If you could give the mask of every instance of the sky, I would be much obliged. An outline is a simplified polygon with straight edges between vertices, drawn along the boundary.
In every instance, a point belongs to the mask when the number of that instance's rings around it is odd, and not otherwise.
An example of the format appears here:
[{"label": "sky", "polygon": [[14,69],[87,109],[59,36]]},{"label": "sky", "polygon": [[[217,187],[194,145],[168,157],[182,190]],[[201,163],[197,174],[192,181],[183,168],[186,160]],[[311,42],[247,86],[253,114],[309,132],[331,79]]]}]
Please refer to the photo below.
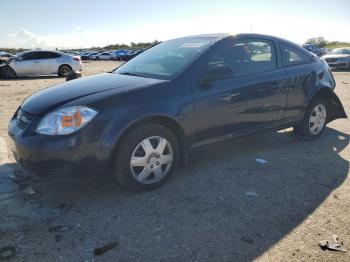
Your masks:
[{"label": "sky", "polygon": [[60,49],[67,48],[86,48],[94,46],[105,46],[111,44],[137,42],[162,41],[182,36],[209,33],[261,33],[282,37],[300,44],[304,42],[309,38],[323,36],[329,41],[345,41],[350,42],[350,0],[335,0],[331,1],[315,0],[216,0],[161,0],[149,1],[135,0],[131,1],[103,0],[13,0],[1,2],[0,31],[0,47]]}]

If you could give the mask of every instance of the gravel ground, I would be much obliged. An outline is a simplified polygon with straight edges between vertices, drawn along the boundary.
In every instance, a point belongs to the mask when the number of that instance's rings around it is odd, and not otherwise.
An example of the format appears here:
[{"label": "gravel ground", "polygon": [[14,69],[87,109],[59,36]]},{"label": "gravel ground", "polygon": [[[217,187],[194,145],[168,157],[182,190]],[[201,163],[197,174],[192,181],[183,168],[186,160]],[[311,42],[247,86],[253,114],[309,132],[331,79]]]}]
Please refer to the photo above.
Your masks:
[{"label": "gravel ground", "polygon": [[[344,253],[323,251],[317,246],[320,240],[331,238],[333,234],[339,235],[346,248],[350,249],[350,214],[349,151],[350,128],[348,119],[337,120],[329,124],[321,138],[316,141],[303,141],[294,136],[290,129],[277,132],[266,132],[198,149],[193,153],[188,168],[179,168],[171,180],[158,190],[135,194],[124,191],[108,176],[101,174],[86,179],[45,177],[33,176],[18,185],[7,178],[17,168],[6,147],[8,121],[23,99],[36,91],[65,80],[57,77],[40,78],[0,81],[0,247],[13,246],[17,252],[11,261],[310,261],[350,261],[350,251]],[[340,96],[348,115],[350,112],[350,72],[334,72],[337,83],[336,93]],[[85,64],[84,76],[110,70],[116,66],[116,62],[93,62]],[[112,242],[118,242],[117,246],[99,256],[93,255],[94,248],[101,247]],[[30,185],[36,193],[30,196],[25,189]],[[268,160],[266,164],[256,163],[256,157]]]}]

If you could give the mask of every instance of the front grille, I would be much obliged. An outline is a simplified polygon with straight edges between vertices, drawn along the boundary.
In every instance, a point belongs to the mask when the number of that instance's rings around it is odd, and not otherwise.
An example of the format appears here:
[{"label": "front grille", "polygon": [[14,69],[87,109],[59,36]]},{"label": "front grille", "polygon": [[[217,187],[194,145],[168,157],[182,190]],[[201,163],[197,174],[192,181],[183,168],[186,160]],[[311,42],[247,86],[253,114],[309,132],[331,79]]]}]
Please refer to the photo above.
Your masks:
[{"label": "front grille", "polygon": [[70,165],[61,163],[59,162],[51,162],[39,163],[26,160],[22,159],[19,160],[19,161],[22,167],[27,170],[38,174],[46,174],[63,175],[69,173],[72,169]]},{"label": "front grille", "polygon": [[25,129],[32,121],[34,117],[34,115],[23,110],[24,109],[20,109],[17,111],[16,118],[16,122],[17,126],[21,129]]},{"label": "front grille", "polygon": [[326,58],[326,60],[325,58],[326,62],[335,62],[338,60],[335,58]]}]

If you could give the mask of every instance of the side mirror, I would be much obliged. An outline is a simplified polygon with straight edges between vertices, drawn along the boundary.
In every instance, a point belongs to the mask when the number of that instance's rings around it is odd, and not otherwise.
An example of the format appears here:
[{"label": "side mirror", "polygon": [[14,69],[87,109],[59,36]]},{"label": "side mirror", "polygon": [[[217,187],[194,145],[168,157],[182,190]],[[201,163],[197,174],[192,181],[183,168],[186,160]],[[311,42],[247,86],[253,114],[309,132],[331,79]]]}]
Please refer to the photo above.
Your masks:
[{"label": "side mirror", "polygon": [[22,57],[18,57],[17,56],[16,61],[22,61],[24,59]]},{"label": "side mirror", "polygon": [[226,66],[222,65],[224,66],[219,66],[206,70],[203,74],[201,78],[200,83],[202,85],[206,85],[210,84],[211,81],[221,79],[225,79],[232,78],[234,75],[234,71],[228,66]]}]

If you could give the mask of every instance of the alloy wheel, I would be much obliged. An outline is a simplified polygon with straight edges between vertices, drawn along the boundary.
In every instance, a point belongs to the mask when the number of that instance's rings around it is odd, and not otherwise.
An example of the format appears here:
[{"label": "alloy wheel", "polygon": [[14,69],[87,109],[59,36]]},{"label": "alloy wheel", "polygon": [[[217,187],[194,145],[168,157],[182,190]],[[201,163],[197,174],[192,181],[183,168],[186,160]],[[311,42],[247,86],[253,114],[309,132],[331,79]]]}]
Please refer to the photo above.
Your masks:
[{"label": "alloy wheel", "polygon": [[67,76],[71,70],[68,66],[62,66],[60,70],[61,75],[63,76]]},{"label": "alloy wheel", "polygon": [[15,77],[15,73],[14,72],[11,68],[7,67],[5,67],[2,69],[2,73],[3,75],[6,79],[11,79]]}]

